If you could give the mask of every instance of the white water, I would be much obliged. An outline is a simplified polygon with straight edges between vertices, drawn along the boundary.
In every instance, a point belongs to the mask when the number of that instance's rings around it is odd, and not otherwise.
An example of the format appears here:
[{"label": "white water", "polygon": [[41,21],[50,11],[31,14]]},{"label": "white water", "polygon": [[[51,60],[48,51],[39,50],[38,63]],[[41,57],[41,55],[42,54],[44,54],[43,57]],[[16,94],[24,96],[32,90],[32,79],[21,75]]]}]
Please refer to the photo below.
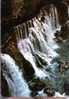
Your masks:
[{"label": "white water", "polygon": [[[68,97],[64,94],[66,93],[60,94],[59,92],[55,92],[54,96],[52,97]],[[39,91],[37,96],[47,96],[43,91],[42,89],[41,91]]]},{"label": "white water", "polygon": [[40,57],[42,59],[49,65],[50,65],[53,58],[58,57],[58,55],[55,50],[56,49],[60,47],[56,44],[56,43],[54,39],[55,38],[54,34],[56,31],[60,31],[61,27],[59,24],[59,22],[57,10],[54,6],[53,8],[53,5],[51,5],[50,12],[49,14],[46,14],[44,22],[41,22],[39,19],[41,19],[41,17],[43,16],[39,15],[39,18],[38,20],[36,17],[32,19],[31,24],[33,20],[33,26],[32,26],[28,29],[29,31],[29,35],[27,36],[23,39],[18,40],[17,43],[18,41],[17,45],[19,50],[25,59],[31,63],[33,68],[35,71],[35,75],[40,78],[50,77],[49,76],[49,74],[45,71],[44,70],[37,67],[36,60],[36,55]]},{"label": "white water", "polygon": [[66,97],[65,93],[61,94],[59,92],[55,92],[55,96],[53,97]]},{"label": "white water", "polygon": [[[54,35],[56,31],[60,31],[61,27],[59,23],[58,12],[57,14],[57,9],[51,5],[50,12],[49,14],[46,13],[44,22],[42,21],[40,21],[42,16],[40,14],[38,20],[36,17],[31,20],[30,19],[27,23],[23,23],[22,25],[17,26],[17,32],[16,36],[17,38],[17,46],[20,52],[26,60],[30,62],[31,63],[33,68],[35,72],[35,76],[39,77],[41,79],[45,79],[45,77],[46,77],[50,78],[50,73],[46,72],[44,67],[49,66],[51,65],[51,61],[56,57],[58,57],[58,55],[55,50],[59,48],[59,46],[57,44],[54,39],[55,37]],[[30,91],[28,87],[27,82],[23,79],[25,78],[21,75],[21,71],[20,73],[18,66],[15,63],[13,59],[8,55],[6,54],[2,54],[1,59],[2,57],[2,61],[4,61],[6,65],[6,69],[7,68],[9,73],[11,76],[12,80],[10,79],[6,73],[4,73],[4,75],[7,81],[9,88],[11,91],[11,95],[14,96],[30,96]],[[62,96],[59,92],[55,92],[55,96],[54,97],[60,96],[61,97],[66,96],[63,94]],[[43,90],[38,92],[38,95],[43,96],[43,93],[45,96],[47,95],[42,92],[44,91]],[[41,66],[42,64],[43,68],[42,69],[37,66],[37,62],[38,60],[39,62]],[[42,63],[39,58],[43,59],[42,60],[48,64],[48,65],[46,65]],[[27,30],[26,26],[27,27],[26,25],[28,25],[28,30]],[[37,60],[36,56],[39,57]],[[28,35],[27,31],[28,32],[30,33]],[[55,74],[54,77],[56,77]],[[32,25],[33,23],[33,27]]]},{"label": "white water", "polygon": [[[3,63],[5,63],[6,67],[3,68],[6,68],[8,71],[8,73],[7,75],[7,71],[3,72],[3,75],[7,81],[9,87],[10,93],[11,91],[11,96],[30,96],[30,91],[26,82],[24,79],[24,76],[23,78],[22,74],[19,69],[15,62],[12,58],[12,57],[7,54],[1,54],[1,58]],[[10,75],[12,79],[13,80],[11,80],[8,75],[9,74],[10,74]]]}]

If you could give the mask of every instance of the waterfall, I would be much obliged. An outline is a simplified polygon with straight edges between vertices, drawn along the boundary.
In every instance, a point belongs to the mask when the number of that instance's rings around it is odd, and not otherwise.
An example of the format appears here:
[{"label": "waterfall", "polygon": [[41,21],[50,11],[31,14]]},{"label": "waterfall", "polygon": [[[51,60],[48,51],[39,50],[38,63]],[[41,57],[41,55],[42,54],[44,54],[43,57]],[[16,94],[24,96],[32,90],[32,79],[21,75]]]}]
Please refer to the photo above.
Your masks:
[{"label": "waterfall", "polygon": [[58,15],[56,7],[53,7],[53,4],[52,7],[50,9],[51,11],[49,12],[51,12],[48,17],[47,15],[46,18],[47,22],[46,22],[48,26],[47,25],[47,29],[45,25],[45,29],[47,33],[46,36],[47,34],[47,39],[48,43],[50,46],[51,47],[54,49],[60,48],[59,47],[55,42],[53,39],[55,38],[54,33],[55,35],[56,31],[60,31],[61,27],[59,23]]},{"label": "waterfall", "polygon": [[[60,30],[59,20],[57,10],[57,8],[52,5],[51,4],[50,12],[49,17],[50,15],[51,26],[52,24],[51,28],[52,26],[52,30],[56,30],[57,29],[58,30]],[[56,29],[55,29],[55,28],[56,28]]]},{"label": "waterfall", "polygon": [[[38,15],[38,18],[35,17],[28,22],[26,23],[21,24],[24,25],[24,29],[23,29],[25,33],[23,35],[25,34],[25,38],[22,38],[17,41],[17,46],[19,50],[25,59],[31,63],[33,68],[35,71],[35,75],[40,78],[50,77],[49,76],[49,72],[48,74],[45,70],[44,72],[44,68],[43,69],[39,69],[41,68],[37,66],[37,61],[40,62],[38,63],[44,67],[46,67],[48,63],[48,65],[50,65],[53,58],[54,59],[56,57],[58,57],[58,55],[55,50],[56,49],[60,47],[56,44],[56,43],[54,39],[55,38],[54,33],[55,35],[56,31],[60,31],[61,27],[59,23],[59,20],[57,11],[56,7],[55,7],[52,5],[51,4],[50,12],[48,13],[45,11],[44,10],[45,14],[46,15],[42,16],[42,12],[43,14],[42,10],[40,15]],[[41,58],[42,62],[43,60],[45,64],[43,64],[40,60]],[[42,17],[44,17],[44,21],[41,20]],[[28,25],[28,29],[26,28],[26,24]],[[21,38],[19,37],[21,36],[17,37],[17,38]],[[21,33],[20,31],[19,36]],[[28,31],[28,36],[27,34]],[[22,30],[22,27],[21,28]]]},{"label": "waterfall", "polygon": [[25,39],[20,41],[18,45],[18,49],[19,48],[21,53],[24,57],[25,59],[31,63],[33,68],[34,68],[36,76],[41,78],[44,77],[45,78],[47,76],[46,73],[43,72],[43,71],[36,67],[36,62],[35,58],[32,54],[31,48],[34,52],[34,49],[32,49],[33,47],[29,39],[27,38]]},{"label": "waterfall", "polygon": [[[2,61],[5,65],[3,69],[3,75],[7,81],[7,83],[8,83],[9,89],[10,90],[11,96],[30,96],[30,90],[29,90],[28,86],[25,80],[24,80],[24,77],[22,76],[22,72],[21,73],[18,67],[15,62],[12,58],[11,56],[9,56],[8,54],[1,54],[1,59],[2,59]],[[9,77],[10,74],[10,77]],[[10,77],[12,77],[10,78]]]}]

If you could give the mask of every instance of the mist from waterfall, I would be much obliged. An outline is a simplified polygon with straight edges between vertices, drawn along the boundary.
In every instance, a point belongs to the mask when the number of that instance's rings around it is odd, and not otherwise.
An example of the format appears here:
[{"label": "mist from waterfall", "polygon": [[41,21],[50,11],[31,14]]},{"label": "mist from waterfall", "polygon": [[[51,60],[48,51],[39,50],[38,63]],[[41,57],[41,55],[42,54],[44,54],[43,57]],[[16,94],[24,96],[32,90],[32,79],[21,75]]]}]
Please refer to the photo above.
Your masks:
[{"label": "mist from waterfall", "polygon": [[[41,79],[45,79],[43,78],[47,77],[49,78],[50,77],[48,72],[45,71],[44,69],[45,69],[47,65],[51,65],[51,62],[54,58],[59,56],[56,52],[55,50],[59,48],[60,47],[56,44],[55,40],[54,40],[56,31],[60,31],[61,29],[61,25],[60,27],[58,15],[56,7],[55,7],[52,5],[51,5],[49,13],[46,12],[46,10],[41,11],[43,10],[41,10],[39,15],[36,17],[32,19],[26,23],[24,23],[20,26],[18,26],[16,27],[19,32],[15,33],[18,35],[17,38],[17,45],[19,50],[25,59],[31,63],[33,68],[35,72],[35,75]],[[42,66],[42,70],[39,66],[38,67],[37,60],[40,66],[41,65]],[[28,28],[26,30],[26,24]],[[41,15],[43,14],[43,11],[45,15]],[[22,32],[23,30],[23,34],[22,36]],[[40,60],[41,58],[42,62]],[[43,17],[43,21],[42,19]]]},{"label": "mist from waterfall", "polygon": [[3,75],[5,78],[9,87],[9,90],[11,94],[11,96],[30,96],[30,92],[31,92],[29,89],[28,85],[23,76],[21,71],[20,71],[18,66],[17,66],[15,62],[11,56],[7,54],[1,54],[1,58],[3,65],[2,70],[3,68]]}]

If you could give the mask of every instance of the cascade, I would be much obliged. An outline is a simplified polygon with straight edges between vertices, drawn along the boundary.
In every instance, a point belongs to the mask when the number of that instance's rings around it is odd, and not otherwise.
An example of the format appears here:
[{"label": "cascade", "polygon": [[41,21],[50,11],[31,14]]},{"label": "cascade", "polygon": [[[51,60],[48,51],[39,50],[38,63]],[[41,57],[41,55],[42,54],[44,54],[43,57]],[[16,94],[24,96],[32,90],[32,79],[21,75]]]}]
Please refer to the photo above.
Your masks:
[{"label": "cascade", "polygon": [[[10,93],[11,91],[11,96],[30,96],[30,91],[28,85],[24,79],[24,76],[23,78],[22,73],[19,69],[15,62],[12,58],[12,57],[7,54],[1,54],[1,58],[4,65],[5,64],[3,68],[3,75],[7,81],[9,87]],[[9,76],[10,74],[10,78]],[[7,73],[7,71],[8,71],[8,72]]]},{"label": "cascade", "polygon": [[[25,38],[22,39],[22,38],[17,41],[18,42],[17,45],[19,50],[25,59],[31,63],[37,77],[41,78],[45,77],[43,78],[47,77],[45,76],[49,77],[49,74],[43,71],[45,70],[41,69],[37,66],[37,62],[35,61],[38,61],[43,65],[40,61],[39,59],[37,60],[36,56],[37,57],[39,57],[43,60],[49,65],[50,65],[53,58],[58,57],[58,55],[55,50],[56,49],[60,47],[56,44],[56,43],[54,39],[55,38],[54,33],[55,35],[56,31],[60,31],[61,27],[59,23],[58,15],[56,7],[55,8],[52,4],[50,10],[49,14],[46,12],[45,11],[46,15],[44,16],[42,16],[43,11],[42,13],[41,11],[41,14],[37,17],[39,18],[34,17],[33,19],[27,22],[28,23],[24,23],[21,25],[24,25],[24,29],[23,29],[25,33],[23,34],[25,34]],[[41,19],[41,17],[44,17],[45,21],[44,19],[44,22],[38,19]],[[31,27],[29,26],[29,22],[30,22]],[[21,33],[22,32],[18,33],[21,34]],[[27,24],[27,29],[26,27]],[[21,28],[22,30],[22,27]],[[46,65],[45,66],[46,68]]]},{"label": "cascade", "polygon": [[[34,75],[33,77],[28,83],[26,82],[24,76],[23,76],[21,71],[19,70],[19,66],[17,66],[15,62],[11,56],[7,54],[1,54],[1,58],[4,65],[5,64],[3,67],[3,75],[5,78],[7,82],[12,96],[30,96],[31,92],[32,94],[32,90],[31,88],[29,89],[30,86],[33,85],[33,86],[35,85],[31,83],[31,85],[30,84],[31,81],[32,83],[34,78],[35,81],[35,78],[38,79],[39,82],[35,82],[39,84],[37,84],[37,90],[42,85],[40,84],[44,84],[44,81],[50,80],[54,89],[55,94],[53,94],[55,97],[60,96],[62,97],[66,95],[65,94],[63,91],[63,95],[61,91],[63,86],[62,82],[63,79],[64,81],[63,83],[65,83],[66,79],[68,80],[67,78],[63,78],[64,75],[63,74],[60,73],[61,66],[60,68],[58,67],[62,65],[57,61],[63,56],[59,54],[64,54],[67,50],[65,50],[67,47],[65,41],[64,40],[63,44],[65,43],[65,44],[64,47],[61,47],[64,46],[56,42],[59,38],[55,38],[55,33],[61,33],[60,30],[61,30],[61,26],[59,22],[59,17],[57,9],[52,3],[50,6],[50,8],[46,9],[45,8],[41,10],[40,11],[39,15],[19,25],[14,28],[16,32],[17,48],[21,54],[21,58],[22,56],[24,60],[23,62],[27,62],[28,66],[32,67],[34,70]],[[41,96],[46,95],[44,96],[48,95],[46,91],[45,93],[45,89],[47,86],[46,81],[45,84],[45,88],[44,88],[37,92],[38,93],[37,96]],[[63,49],[65,51],[61,53],[58,51],[61,49]],[[68,15],[69,13],[69,5],[68,7]],[[31,71],[27,69],[28,73],[29,72]],[[24,71],[27,67],[27,64],[25,69],[24,67]],[[42,83],[38,83],[41,81],[42,81]],[[68,75],[66,74],[65,74],[66,77]],[[65,47],[66,45],[66,48],[64,48]],[[24,64],[23,65],[25,68]],[[32,75],[31,72],[30,74]],[[29,84],[29,88],[28,85],[28,84]],[[60,85],[60,89],[59,87]],[[48,10],[50,11],[47,11]],[[46,90],[47,92],[47,89]]]}]

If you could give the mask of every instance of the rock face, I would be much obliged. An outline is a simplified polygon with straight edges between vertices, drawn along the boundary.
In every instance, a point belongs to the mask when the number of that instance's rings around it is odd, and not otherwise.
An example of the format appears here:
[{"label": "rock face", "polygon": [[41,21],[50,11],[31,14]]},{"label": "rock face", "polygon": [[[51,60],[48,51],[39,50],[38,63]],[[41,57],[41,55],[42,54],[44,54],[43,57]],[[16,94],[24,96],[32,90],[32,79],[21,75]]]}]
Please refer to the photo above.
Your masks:
[{"label": "rock face", "polygon": [[34,15],[32,14],[35,14],[36,13],[38,8],[39,8],[40,4],[40,0],[28,0],[30,1],[26,0],[8,0],[10,1],[6,0],[2,0],[1,6],[2,4],[2,10],[1,8],[2,12],[2,23],[9,24],[9,23],[13,25],[14,24],[18,24],[19,21],[19,23],[24,21],[25,20],[30,16],[30,17]]},{"label": "rock face", "polygon": [[[56,3],[55,0],[8,0],[10,1],[6,0],[2,0],[2,4],[1,2],[2,6],[2,23],[16,25],[21,23],[25,20],[27,20],[34,16],[38,11],[39,13],[39,8],[41,8],[41,6],[46,5],[48,5],[52,3],[58,7],[59,15],[60,17],[62,15],[64,17],[59,19],[62,21],[64,21],[62,19],[66,20],[64,15],[66,15],[67,11],[67,7],[69,4],[69,0],[62,0],[60,1],[56,0]],[[61,12],[60,10],[61,8]]]}]

